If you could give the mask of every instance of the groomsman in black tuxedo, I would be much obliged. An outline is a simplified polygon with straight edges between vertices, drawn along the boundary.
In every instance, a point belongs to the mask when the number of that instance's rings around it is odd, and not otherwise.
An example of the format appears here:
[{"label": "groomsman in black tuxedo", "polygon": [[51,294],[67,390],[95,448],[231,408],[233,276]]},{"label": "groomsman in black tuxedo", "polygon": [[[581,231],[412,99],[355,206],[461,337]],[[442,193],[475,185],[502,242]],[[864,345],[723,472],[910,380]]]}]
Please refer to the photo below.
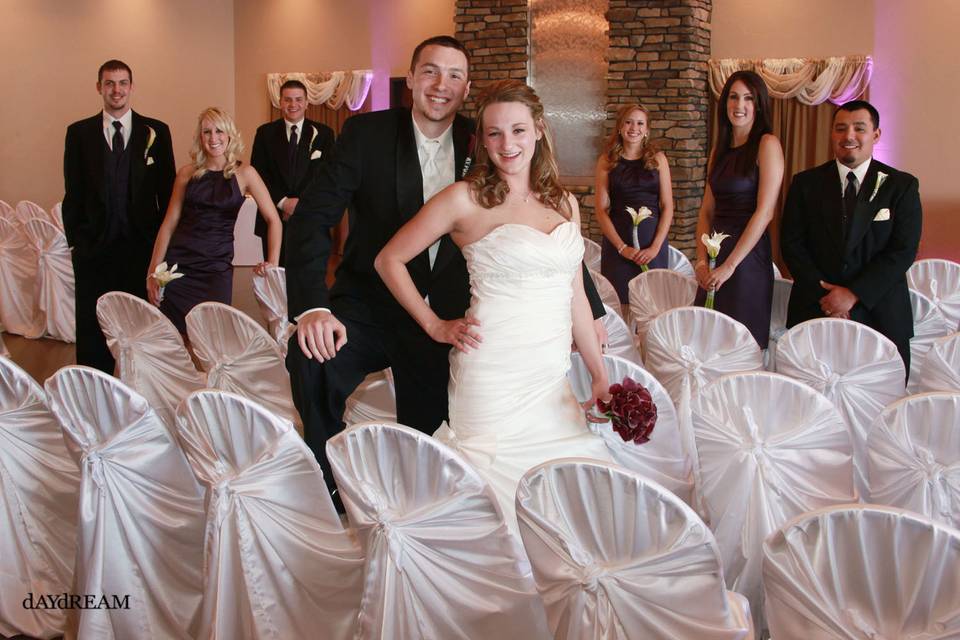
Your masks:
[{"label": "groomsman in black tuxedo", "polygon": [[[367,374],[392,366],[395,384],[398,422],[431,434],[447,417],[448,345],[434,342],[395,300],[374,269],[374,259],[389,239],[436,193],[466,174],[475,124],[457,113],[470,89],[467,51],[456,38],[438,35],[419,44],[413,54],[406,82],[412,93],[413,109],[398,108],[354,116],[345,122],[330,162],[322,164],[319,178],[303,193],[287,230],[287,282],[289,314],[299,324],[287,355],[294,399],[304,423],[304,438],[321,464],[329,486],[335,487],[325,451],[325,441],[342,430],[345,401]],[[462,318],[471,300],[465,259],[448,235],[408,264],[414,283],[440,318]],[[349,234],[333,288],[328,292],[325,282],[331,230],[337,224],[345,209],[349,209]],[[595,289],[587,285],[596,317],[604,314]]]},{"label": "groomsman in black tuxedo", "polygon": [[909,373],[910,353],[909,341],[913,334],[913,319],[905,274],[915,259],[921,235],[922,215],[917,178],[872,159],[872,148],[880,138],[879,113],[869,102],[858,100],[841,105],[834,114],[831,140],[836,160],[794,176],[785,205],[781,233],[782,254],[794,278],[788,309],[787,327],[791,327],[808,319],[826,316],[851,319],[865,324],[885,335],[895,343]]},{"label": "groomsman in black tuxedo", "polygon": [[[334,145],[334,133],[330,127],[305,118],[307,103],[307,91],[304,84],[296,80],[288,80],[280,87],[280,108],[283,118],[260,126],[257,130],[252,147],[251,164],[262,177],[281,216],[284,228],[297,205],[300,196],[317,177],[321,163],[328,159]],[[267,256],[266,235],[267,226],[262,216],[256,216],[255,234],[260,237],[263,248],[263,256]],[[281,247],[280,266],[285,266],[285,242]]]},{"label": "groomsman in black tuxedo", "polygon": [[65,193],[62,205],[63,222],[67,241],[71,247],[75,281],[76,334],[76,359],[78,364],[88,365],[113,374],[114,362],[97,321],[96,301],[104,293],[117,290],[146,298],[145,278],[156,234],[167,208],[175,176],[175,167],[169,128],[162,122],[131,111],[130,100],[134,87],[130,67],[120,60],[109,60],[100,67],[96,86],[103,99],[103,112],[69,125],[66,134],[64,160]]}]

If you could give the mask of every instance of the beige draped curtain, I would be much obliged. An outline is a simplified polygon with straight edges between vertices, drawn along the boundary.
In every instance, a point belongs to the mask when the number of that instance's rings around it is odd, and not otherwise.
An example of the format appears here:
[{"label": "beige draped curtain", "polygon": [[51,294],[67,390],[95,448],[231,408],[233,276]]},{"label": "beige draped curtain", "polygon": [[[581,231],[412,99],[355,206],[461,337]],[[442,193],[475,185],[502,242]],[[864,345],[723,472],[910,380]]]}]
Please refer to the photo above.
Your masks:
[{"label": "beige draped curtain", "polygon": [[784,268],[779,249],[779,230],[783,204],[794,174],[826,162],[833,157],[829,134],[836,105],[855,99],[867,99],[869,82],[872,74],[872,58],[868,56],[848,56],[817,59],[733,59],[713,60],[709,61],[709,82],[711,90],[711,148],[715,140],[716,101],[725,82],[733,72],[744,69],[754,70],[764,79],[772,98],[772,112],[773,130],[783,146],[785,159],[784,180],[773,220],[770,227],[774,259],[783,272]]}]

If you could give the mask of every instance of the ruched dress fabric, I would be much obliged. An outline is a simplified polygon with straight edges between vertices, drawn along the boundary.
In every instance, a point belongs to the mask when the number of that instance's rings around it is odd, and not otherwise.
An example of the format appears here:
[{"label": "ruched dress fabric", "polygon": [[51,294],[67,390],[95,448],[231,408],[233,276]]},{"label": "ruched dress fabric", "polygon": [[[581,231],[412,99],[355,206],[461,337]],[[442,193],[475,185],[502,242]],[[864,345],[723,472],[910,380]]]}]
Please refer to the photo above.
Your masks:
[{"label": "ruched dress fabric", "polygon": [[191,180],[187,185],[180,220],[171,238],[165,259],[169,266],[178,265],[178,271],[184,275],[167,285],[160,308],[182,334],[186,333],[185,316],[193,307],[202,302],[213,301],[231,304],[232,298],[234,243],[234,229],[239,212],[244,200],[235,175],[226,180],[221,172],[210,172]]},{"label": "ruched dress fabric", "polygon": [[[644,205],[654,214],[638,226],[638,248],[643,249],[649,246],[653,241],[660,218],[660,186],[659,169],[645,169],[643,159],[628,160],[622,158],[608,174],[608,191],[610,199],[609,216],[621,240],[629,246],[633,246],[633,228],[631,216],[626,210],[628,206],[638,211]],[[622,304],[628,304],[627,283],[642,272],[640,266],[618,255],[617,248],[604,236],[602,243],[601,272],[616,288]],[[651,268],[669,268],[669,246],[665,241],[656,257],[647,265]]]},{"label": "ruched dress fabric", "polygon": [[[769,231],[765,229],[759,240],[735,270],[732,276],[716,291],[714,309],[728,315],[747,326],[762,350],[768,347],[774,279]],[[711,232],[721,232],[731,236],[722,242],[716,265],[722,265],[738,242],[757,206],[759,170],[756,166],[748,176],[738,176],[735,171],[737,159],[744,150],[743,146],[732,149],[717,159],[709,177],[709,182],[715,202]],[[706,293],[703,289],[698,289],[695,305],[704,306]]]},{"label": "ruched dress fabric", "polygon": [[578,225],[568,221],[545,233],[527,225],[507,223],[462,249],[470,273],[471,303],[467,315],[479,321],[480,347],[469,352],[450,351],[449,425],[443,425],[434,435],[462,454],[493,487],[510,530],[517,532],[514,502],[518,483],[527,469],[556,458],[579,456],[612,462],[603,440],[587,429],[584,413],[574,396],[566,376],[570,367],[573,281],[583,256],[583,244]]}]

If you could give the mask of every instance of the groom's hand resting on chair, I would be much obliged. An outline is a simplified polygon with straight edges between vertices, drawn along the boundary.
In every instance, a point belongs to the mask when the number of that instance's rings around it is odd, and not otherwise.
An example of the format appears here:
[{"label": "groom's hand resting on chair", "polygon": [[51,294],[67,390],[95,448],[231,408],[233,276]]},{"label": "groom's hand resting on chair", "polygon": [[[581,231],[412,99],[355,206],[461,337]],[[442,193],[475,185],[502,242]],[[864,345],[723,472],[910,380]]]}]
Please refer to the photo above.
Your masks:
[{"label": "groom's hand resting on chair", "polygon": [[315,310],[301,317],[297,323],[297,336],[299,345],[302,351],[308,359],[316,359],[319,363],[332,359],[348,340],[345,326],[329,311],[321,310]]}]

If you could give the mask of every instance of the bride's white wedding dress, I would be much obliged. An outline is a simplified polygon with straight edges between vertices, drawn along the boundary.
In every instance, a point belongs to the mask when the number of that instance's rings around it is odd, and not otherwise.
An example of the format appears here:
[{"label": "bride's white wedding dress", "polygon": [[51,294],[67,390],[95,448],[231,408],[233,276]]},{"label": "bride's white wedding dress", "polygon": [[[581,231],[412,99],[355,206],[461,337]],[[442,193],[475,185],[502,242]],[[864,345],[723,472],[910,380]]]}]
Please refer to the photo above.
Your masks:
[{"label": "bride's white wedding dress", "polygon": [[551,459],[575,456],[611,460],[603,441],[588,430],[583,411],[574,396],[566,376],[570,366],[573,281],[580,267],[584,246],[577,224],[564,221],[547,234],[527,225],[509,223],[496,227],[484,237],[462,248],[469,272],[472,298],[468,315],[479,320],[480,347],[469,352],[450,351],[449,425],[443,425],[434,435],[460,452],[489,482],[497,496],[509,527],[516,532],[515,495],[520,478],[530,468]]}]

